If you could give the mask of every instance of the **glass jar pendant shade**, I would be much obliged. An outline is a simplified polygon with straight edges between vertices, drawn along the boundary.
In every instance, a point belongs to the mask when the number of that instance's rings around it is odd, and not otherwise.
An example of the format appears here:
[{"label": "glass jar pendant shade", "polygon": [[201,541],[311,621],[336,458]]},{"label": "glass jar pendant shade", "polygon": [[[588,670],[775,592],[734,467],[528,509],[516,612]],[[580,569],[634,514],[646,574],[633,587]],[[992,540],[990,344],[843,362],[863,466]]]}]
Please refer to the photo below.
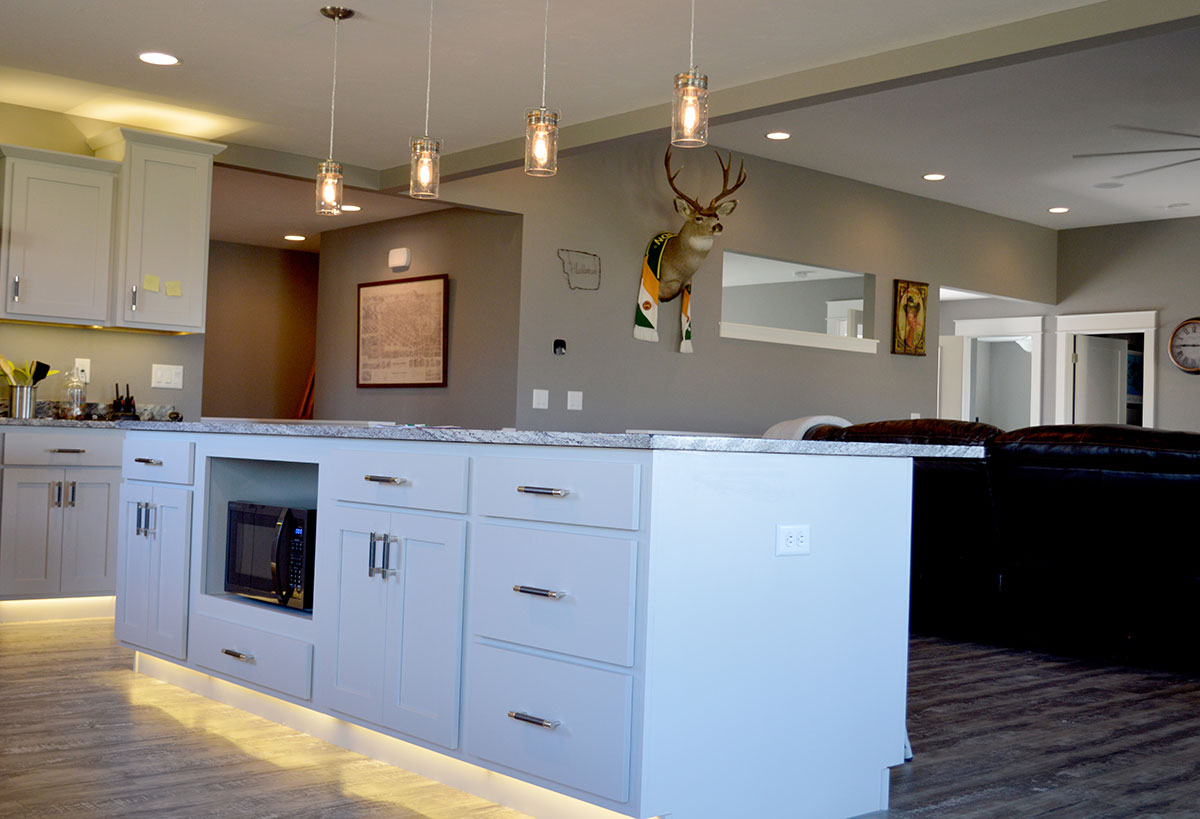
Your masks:
[{"label": "glass jar pendant shade", "polygon": [[541,107],[526,109],[525,173],[532,176],[543,177],[556,175],[557,167],[557,147],[559,110]]},{"label": "glass jar pendant shade", "polygon": [[319,163],[316,181],[316,213],[320,215],[338,215],[341,211],[341,204],[343,200],[343,179],[340,162],[326,160]]},{"label": "glass jar pendant shade", "polygon": [[419,199],[437,199],[439,194],[440,168],[440,154],[442,146],[442,140],[424,136],[411,138],[410,196]]},{"label": "glass jar pendant shade", "polygon": [[707,144],[708,118],[708,78],[694,67],[688,71],[675,76],[672,112],[671,145],[678,147],[702,147]]}]

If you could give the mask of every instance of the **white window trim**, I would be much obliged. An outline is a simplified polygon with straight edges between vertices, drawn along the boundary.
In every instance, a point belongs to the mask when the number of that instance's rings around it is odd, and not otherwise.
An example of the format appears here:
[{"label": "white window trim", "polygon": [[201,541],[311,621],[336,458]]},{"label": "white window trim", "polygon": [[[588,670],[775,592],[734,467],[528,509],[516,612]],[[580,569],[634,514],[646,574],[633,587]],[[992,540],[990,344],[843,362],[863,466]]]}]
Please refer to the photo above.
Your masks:
[{"label": "white window trim", "polygon": [[776,343],[873,354],[877,353],[878,339],[835,336],[815,332],[749,325],[722,321],[719,325],[719,335],[724,338]]}]

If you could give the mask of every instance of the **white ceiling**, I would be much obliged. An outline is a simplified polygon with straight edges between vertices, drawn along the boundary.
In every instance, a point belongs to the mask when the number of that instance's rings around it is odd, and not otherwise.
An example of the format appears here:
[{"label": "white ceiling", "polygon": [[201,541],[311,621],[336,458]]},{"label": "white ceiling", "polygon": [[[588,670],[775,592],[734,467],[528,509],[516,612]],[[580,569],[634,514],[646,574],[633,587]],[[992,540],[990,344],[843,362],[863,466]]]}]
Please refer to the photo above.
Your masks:
[{"label": "white ceiling", "polygon": [[862,277],[864,274],[803,264],[781,261],[764,257],[726,251],[723,253],[722,272],[722,287],[748,286],[765,284],[807,282],[828,279]]},{"label": "white ceiling", "polygon": [[[1120,123],[1200,134],[1195,109],[1200,43],[1193,32],[1136,41],[800,108],[785,115],[714,126],[712,141],[716,144],[1054,227],[1192,215],[1191,205],[1166,211],[1159,206],[1191,202],[1200,163],[1132,177],[1121,188],[1095,189],[1115,175],[1151,165],[1143,158],[1072,160],[1071,153],[1188,146],[1190,139],[1111,129]],[[312,5],[292,0],[109,0],[41,0],[4,15],[0,31],[0,101],[69,113],[84,133],[99,120],[187,133],[236,144],[322,158],[327,152],[333,25]],[[695,60],[719,90],[1086,6],[1098,0],[744,0],[737,4],[696,0]],[[435,6],[430,130],[449,154],[520,138],[523,109],[539,103],[543,0],[438,0]],[[688,65],[688,2],[552,0],[547,103],[562,108],[565,125],[666,104],[672,75]],[[428,3],[423,0],[346,0],[358,14],[341,25],[335,159],[377,171],[407,164],[407,137],[423,132]],[[181,66],[155,69],[135,59],[143,50],[166,50],[184,59]],[[766,143],[761,133],[782,123],[796,135],[787,143]],[[949,175],[938,187],[919,181],[920,174],[936,168]],[[1073,207],[1065,219],[1044,213],[1052,203]],[[155,114],[191,118],[154,121]]]}]

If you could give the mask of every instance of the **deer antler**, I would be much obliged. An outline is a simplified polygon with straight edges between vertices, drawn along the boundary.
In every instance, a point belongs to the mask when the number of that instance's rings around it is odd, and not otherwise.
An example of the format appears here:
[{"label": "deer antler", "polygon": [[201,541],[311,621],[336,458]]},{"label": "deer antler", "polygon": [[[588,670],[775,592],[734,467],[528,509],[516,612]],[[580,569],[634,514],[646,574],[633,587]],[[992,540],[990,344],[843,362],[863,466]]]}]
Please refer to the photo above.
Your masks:
[{"label": "deer antler", "polygon": [[683,166],[673,174],[671,172],[671,148],[668,146],[665,156],[665,164],[669,184],[672,189],[679,197],[683,199],[697,212],[704,210],[699,202],[682,192],[675,184],[675,180]]},{"label": "deer antler", "polygon": [[746,180],[746,174],[744,170],[744,159],[741,160],[738,173],[737,178],[733,186],[729,188],[729,174],[732,163],[732,151],[729,152],[729,158],[728,163],[721,159],[719,150],[715,151],[723,170],[723,183],[722,192],[713,198],[708,208],[711,211],[715,209],[719,201],[727,197],[736,191]]}]

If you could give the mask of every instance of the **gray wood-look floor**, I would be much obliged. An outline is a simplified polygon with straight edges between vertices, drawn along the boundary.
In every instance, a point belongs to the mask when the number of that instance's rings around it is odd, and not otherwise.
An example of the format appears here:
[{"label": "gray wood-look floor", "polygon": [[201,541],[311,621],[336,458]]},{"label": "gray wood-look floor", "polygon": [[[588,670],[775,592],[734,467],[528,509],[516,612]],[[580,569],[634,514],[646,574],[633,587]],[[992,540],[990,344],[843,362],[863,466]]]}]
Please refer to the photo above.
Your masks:
[{"label": "gray wood-look floor", "polygon": [[[113,642],[111,619],[0,625],[0,817],[397,817],[410,819],[520,819],[520,814],[131,671],[131,653]],[[914,761],[892,771],[892,810],[873,816],[900,819],[939,817],[1200,817],[1200,679],[1176,674],[1115,668],[984,646],[920,638],[911,641],[909,727],[916,754]]]}]

